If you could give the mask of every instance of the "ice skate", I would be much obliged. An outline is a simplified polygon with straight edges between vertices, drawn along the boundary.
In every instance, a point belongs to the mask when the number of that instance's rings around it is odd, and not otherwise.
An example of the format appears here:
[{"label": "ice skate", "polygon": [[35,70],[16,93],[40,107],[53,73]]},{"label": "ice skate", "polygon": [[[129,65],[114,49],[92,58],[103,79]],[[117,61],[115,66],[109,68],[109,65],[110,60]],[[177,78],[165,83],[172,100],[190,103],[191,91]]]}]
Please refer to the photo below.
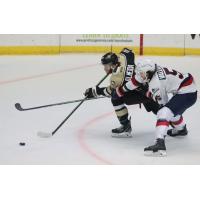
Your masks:
[{"label": "ice skate", "polygon": [[147,156],[164,156],[168,155],[166,153],[166,148],[164,139],[159,138],[155,141],[157,142],[153,145],[145,148],[144,150],[144,154]]},{"label": "ice skate", "polygon": [[178,130],[174,128],[175,129],[171,129],[167,131],[167,135],[172,136],[170,137],[182,136],[186,136],[188,133],[188,129],[187,131],[186,125],[185,125],[182,130]]},{"label": "ice skate", "polygon": [[112,137],[121,138],[128,138],[133,137],[132,132],[131,121],[130,119],[126,125],[122,125],[118,128],[112,129],[112,133],[111,135]]}]

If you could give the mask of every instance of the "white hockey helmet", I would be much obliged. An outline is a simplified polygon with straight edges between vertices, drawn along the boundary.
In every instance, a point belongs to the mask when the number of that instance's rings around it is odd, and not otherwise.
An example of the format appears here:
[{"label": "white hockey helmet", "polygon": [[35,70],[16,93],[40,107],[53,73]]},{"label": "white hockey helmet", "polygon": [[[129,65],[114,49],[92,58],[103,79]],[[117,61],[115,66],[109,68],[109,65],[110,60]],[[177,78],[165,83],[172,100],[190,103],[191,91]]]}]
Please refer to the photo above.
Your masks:
[{"label": "white hockey helmet", "polygon": [[151,79],[156,70],[156,63],[149,59],[141,59],[140,61],[139,59],[136,65],[136,74],[140,77],[142,82],[149,82]]}]

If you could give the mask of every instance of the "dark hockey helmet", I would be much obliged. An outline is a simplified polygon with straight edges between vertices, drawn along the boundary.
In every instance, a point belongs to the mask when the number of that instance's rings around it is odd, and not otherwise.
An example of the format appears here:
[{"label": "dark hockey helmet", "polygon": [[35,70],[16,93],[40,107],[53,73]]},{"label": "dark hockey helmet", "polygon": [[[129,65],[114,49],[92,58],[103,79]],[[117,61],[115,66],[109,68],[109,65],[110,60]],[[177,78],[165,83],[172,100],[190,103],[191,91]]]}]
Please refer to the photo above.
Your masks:
[{"label": "dark hockey helmet", "polygon": [[116,54],[111,52],[107,53],[106,54],[102,56],[101,61],[101,62],[103,65],[108,64],[116,65],[118,62],[118,58]]}]

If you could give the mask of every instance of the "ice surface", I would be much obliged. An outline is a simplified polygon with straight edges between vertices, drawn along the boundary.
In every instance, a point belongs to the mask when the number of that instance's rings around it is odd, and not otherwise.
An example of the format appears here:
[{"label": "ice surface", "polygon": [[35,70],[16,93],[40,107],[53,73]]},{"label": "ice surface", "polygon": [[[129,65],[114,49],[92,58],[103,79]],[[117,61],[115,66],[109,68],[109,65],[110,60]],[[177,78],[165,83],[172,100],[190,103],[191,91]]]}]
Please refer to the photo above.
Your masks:
[{"label": "ice surface", "polygon": [[[18,102],[24,107],[31,107],[83,98],[83,93],[86,88],[93,86],[105,75],[103,69],[99,64],[101,54],[69,54],[57,56],[0,56],[0,92],[1,96],[0,111],[0,164],[200,164],[200,133],[199,131],[200,105],[199,101],[184,114],[185,121],[189,130],[189,136],[182,138],[167,138],[166,141],[168,156],[163,158],[145,157],[142,149],[154,141],[154,129],[156,118],[153,114],[146,112],[144,108],[141,109],[137,106],[130,106],[129,111],[132,117],[132,123],[134,134],[134,138],[110,138],[110,130],[119,125],[114,113],[112,106],[108,98],[85,102],[70,118],[59,130],[53,137],[44,139],[37,136],[37,131],[51,132],[57,127],[78,103],[71,104],[23,112],[15,109],[14,104]],[[186,57],[153,57],[159,64],[172,67],[182,72],[189,72],[194,75],[198,87],[200,90],[200,57],[190,56]],[[26,146],[20,146],[18,142],[25,142]],[[109,82],[107,80],[101,85],[105,85]]]}]

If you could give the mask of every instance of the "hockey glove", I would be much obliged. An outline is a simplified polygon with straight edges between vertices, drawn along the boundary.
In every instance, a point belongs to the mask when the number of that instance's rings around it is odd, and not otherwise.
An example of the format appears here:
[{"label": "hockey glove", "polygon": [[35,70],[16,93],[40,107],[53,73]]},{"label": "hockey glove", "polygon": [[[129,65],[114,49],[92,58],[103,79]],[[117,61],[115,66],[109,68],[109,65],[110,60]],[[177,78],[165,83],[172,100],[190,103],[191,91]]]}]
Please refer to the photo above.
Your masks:
[{"label": "hockey glove", "polygon": [[94,88],[88,88],[87,90],[86,88],[85,94],[84,92],[85,97],[90,98],[96,98],[98,96],[96,92],[96,89]]},{"label": "hockey glove", "polygon": [[106,87],[101,87],[101,88],[97,86],[96,89],[97,96],[98,95],[107,96],[107,94],[105,94]]}]

